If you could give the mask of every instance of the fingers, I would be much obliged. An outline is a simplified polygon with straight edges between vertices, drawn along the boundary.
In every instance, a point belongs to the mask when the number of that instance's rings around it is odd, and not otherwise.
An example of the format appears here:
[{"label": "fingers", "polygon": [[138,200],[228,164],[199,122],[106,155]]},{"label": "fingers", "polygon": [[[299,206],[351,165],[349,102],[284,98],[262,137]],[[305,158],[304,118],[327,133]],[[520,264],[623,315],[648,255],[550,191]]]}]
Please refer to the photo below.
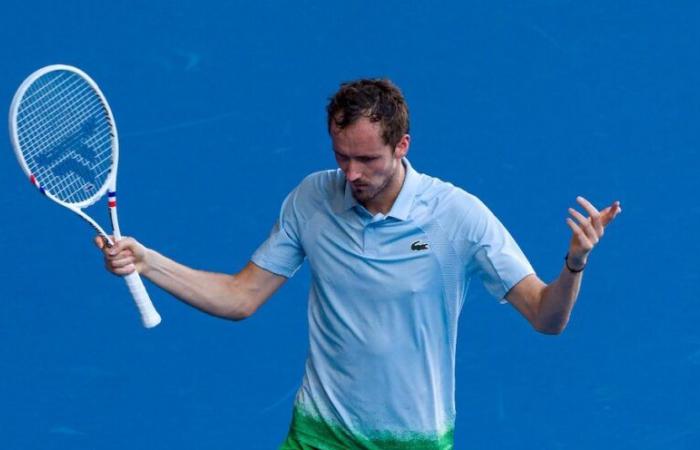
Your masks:
[{"label": "fingers", "polygon": [[592,249],[594,245],[589,239],[587,235],[576,223],[573,219],[567,217],[566,221],[573,233],[578,245],[575,247],[579,248],[578,247],[586,253]]},{"label": "fingers", "polygon": [[[110,246],[107,240],[104,236],[99,235],[94,238],[95,245],[103,252],[105,268],[110,272],[116,275],[122,276],[130,274],[136,270],[137,257],[135,251],[136,245],[136,241],[130,238],[126,238],[114,243],[114,245]],[[114,238],[110,237],[112,240],[114,242]]]},{"label": "fingers", "polygon": [[621,205],[619,201],[615,201],[608,207],[601,211],[601,220],[604,226],[606,226],[616,218],[622,211]]},{"label": "fingers", "polygon": [[127,256],[114,259],[105,259],[105,266],[107,270],[115,274],[120,276],[127,275],[131,273],[135,270],[135,258],[132,256]]},{"label": "fingers", "polygon": [[602,237],[604,226],[601,220],[601,214],[586,198],[579,196],[576,199],[577,203],[583,207],[589,215],[591,223],[598,235]]},{"label": "fingers", "polygon": [[[106,254],[112,256],[116,256],[124,251],[128,251],[136,255],[138,249],[140,245],[135,239],[128,237],[124,237],[118,241],[114,242],[114,244],[106,250]],[[113,242],[115,240],[112,238]]]},{"label": "fingers", "polygon": [[113,247],[116,240],[113,236],[108,236],[99,234],[95,236],[93,241],[96,246],[101,250],[105,252]]},{"label": "fingers", "polygon": [[129,243],[127,239],[123,239],[116,242],[110,247],[106,251],[107,254],[111,256],[115,256],[124,251],[131,251]]},{"label": "fingers", "polygon": [[619,201],[615,201],[601,212],[591,203],[580,195],[576,199],[577,203],[588,213],[588,217],[573,208],[569,208],[568,211],[571,217],[566,218],[567,224],[573,233],[571,244],[569,251],[570,255],[576,255],[585,256],[598,244],[604,233],[606,226],[620,213],[622,209]]},{"label": "fingers", "polygon": [[573,208],[569,208],[568,211],[578,222],[578,226],[585,234],[589,241],[591,241],[594,245],[598,243],[601,236],[602,236],[603,232],[601,227],[600,231],[593,226],[591,218],[586,218],[579,212]]}]

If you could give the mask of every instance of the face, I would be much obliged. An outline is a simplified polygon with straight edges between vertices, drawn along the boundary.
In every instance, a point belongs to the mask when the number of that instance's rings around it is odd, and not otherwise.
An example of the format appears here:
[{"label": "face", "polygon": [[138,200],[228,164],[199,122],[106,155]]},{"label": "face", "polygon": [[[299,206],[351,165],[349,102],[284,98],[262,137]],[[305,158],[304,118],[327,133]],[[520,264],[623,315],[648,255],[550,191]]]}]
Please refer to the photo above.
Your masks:
[{"label": "face", "polygon": [[331,136],[336,160],[338,165],[343,172],[352,189],[353,196],[362,204],[366,206],[374,202],[393,202],[401,187],[402,180],[400,176],[403,172],[401,161],[408,151],[409,135],[404,135],[395,148],[385,143],[381,135],[381,125],[363,117],[353,124],[343,129],[338,129],[333,123],[331,127]]}]

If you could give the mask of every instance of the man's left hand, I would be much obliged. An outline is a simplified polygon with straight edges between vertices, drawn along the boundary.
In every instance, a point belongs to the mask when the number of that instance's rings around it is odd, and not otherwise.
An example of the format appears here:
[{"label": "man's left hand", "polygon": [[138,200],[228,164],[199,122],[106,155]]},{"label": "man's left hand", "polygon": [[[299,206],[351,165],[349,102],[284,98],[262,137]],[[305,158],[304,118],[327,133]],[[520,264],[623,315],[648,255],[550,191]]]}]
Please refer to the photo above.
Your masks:
[{"label": "man's left hand", "polygon": [[569,208],[568,212],[574,219],[567,217],[567,223],[573,233],[569,249],[568,257],[569,264],[574,267],[581,267],[585,266],[589,254],[602,237],[606,228],[622,210],[621,206],[619,201],[615,201],[608,207],[599,212],[587,199],[579,196],[576,200],[579,205],[588,213],[588,218],[573,208]]}]

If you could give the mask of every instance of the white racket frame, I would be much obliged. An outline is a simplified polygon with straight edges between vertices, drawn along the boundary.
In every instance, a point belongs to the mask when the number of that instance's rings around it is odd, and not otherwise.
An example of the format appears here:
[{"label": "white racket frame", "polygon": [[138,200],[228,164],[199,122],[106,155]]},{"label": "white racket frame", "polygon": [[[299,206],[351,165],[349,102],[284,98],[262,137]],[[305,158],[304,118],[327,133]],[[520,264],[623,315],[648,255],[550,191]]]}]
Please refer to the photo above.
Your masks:
[{"label": "white racket frame", "polygon": [[[118,221],[116,202],[116,183],[119,153],[119,144],[116,124],[110,107],[105,97],[94,80],[81,70],[72,66],[61,64],[57,64],[44,67],[34,72],[25,79],[16,92],[11,104],[9,115],[9,128],[12,145],[21,168],[32,183],[37,188],[47,197],[56,203],[72,211],[83,219],[95,229],[111,245],[115,244],[100,225],[82,210],[95,203],[108,192],[115,194],[114,206],[108,206],[114,238],[117,242],[122,238]],[[64,202],[45,189],[35,178],[31,172],[21,150],[18,133],[17,122],[17,115],[21,101],[28,88],[39,78],[52,71],[69,71],[83,78],[95,92],[106,111],[112,130],[112,167],[107,179],[96,193],[86,200],[74,203]],[[138,273],[135,271],[124,278],[141,316],[142,324],[147,328],[155,327],[162,321],[153,304]]]}]

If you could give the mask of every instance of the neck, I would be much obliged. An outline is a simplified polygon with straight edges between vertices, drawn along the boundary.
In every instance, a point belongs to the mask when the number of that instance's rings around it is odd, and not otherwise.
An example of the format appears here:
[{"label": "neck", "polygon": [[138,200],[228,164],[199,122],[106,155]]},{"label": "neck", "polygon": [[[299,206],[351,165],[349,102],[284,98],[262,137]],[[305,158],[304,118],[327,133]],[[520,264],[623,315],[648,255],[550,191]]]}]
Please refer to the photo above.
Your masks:
[{"label": "neck", "polygon": [[400,159],[398,162],[399,166],[394,175],[385,188],[374,198],[366,202],[365,207],[370,213],[375,214],[379,213],[386,214],[390,211],[400,192],[405,179],[406,171],[403,163]]}]

